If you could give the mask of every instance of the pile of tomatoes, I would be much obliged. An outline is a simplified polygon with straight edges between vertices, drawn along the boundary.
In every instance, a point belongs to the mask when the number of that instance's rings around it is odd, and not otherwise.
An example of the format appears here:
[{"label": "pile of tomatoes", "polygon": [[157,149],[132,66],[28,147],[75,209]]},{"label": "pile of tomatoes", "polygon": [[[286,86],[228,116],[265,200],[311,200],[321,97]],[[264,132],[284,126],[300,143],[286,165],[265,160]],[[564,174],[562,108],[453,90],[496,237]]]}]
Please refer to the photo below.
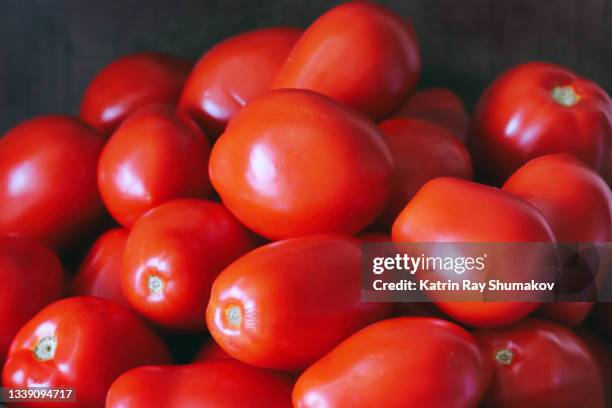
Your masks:
[{"label": "pile of tomatoes", "polygon": [[[46,387],[75,389],[76,401],[48,405],[74,407],[480,407],[612,407],[612,355],[607,338],[612,338],[611,304],[498,302],[378,303],[360,301],[361,243],[369,241],[426,242],[610,242],[612,227],[612,101],[602,88],[560,66],[538,62],[522,64],[500,75],[483,93],[471,118],[458,96],[443,88],[415,91],[421,71],[420,51],[412,25],[388,9],[369,2],[349,2],[329,10],[304,31],[292,28],[266,28],[237,35],[214,46],[193,67],[189,61],[154,52],[134,54],[112,62],[91,81],[84,95],[79,116],[53,115],[39,116],[13,127],[0,139],[0,358],[3,388]],[[167,337],[187,333],[201,335],[203,345],[191,364],[174,365]],[[79,248],[87,247],[97,237],[83,258]]]}]

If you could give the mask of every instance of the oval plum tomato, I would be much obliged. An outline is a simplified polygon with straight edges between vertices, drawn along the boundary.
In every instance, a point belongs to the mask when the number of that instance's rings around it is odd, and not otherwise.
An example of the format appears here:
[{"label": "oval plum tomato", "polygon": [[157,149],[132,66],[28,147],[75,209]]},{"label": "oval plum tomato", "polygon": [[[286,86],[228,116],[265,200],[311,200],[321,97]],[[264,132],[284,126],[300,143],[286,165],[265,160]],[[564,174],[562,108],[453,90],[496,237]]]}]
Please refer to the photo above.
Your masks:
[{"label": "oval plum tomato", "polygon": [[72,282],[70,291],[72,295],[81,296],[94,296],[104,298],[125,306],[129,305],[121,289],[121,284],[120,277],[122,266],[123,255],[129,231],[123,228],[114,228],[101,235],[95,242],[88,252]]},{"label": "oval plum tomato", "polygon": [[114,61],[102,69],[89,84],[84,94],[80,109],[80,117],[106,135],[110,134],[120,125],[122,121],[137,110],[147,105],[159,103],[176,104],[186,78],[190,71],[192,62],[157,52],[141,52],[122,57]]},{"label": "oval plum tomato", "polygon": [[386,320],[367,327],[348,338],[327,355],[306,370],[299,378],[293,390],[293,403],[296,408],[317,407],[399,407],[406,408],[417,407],[444,408],[475,407],[485,393],[492,370],[471,335],[459,326],[443,320],[430,318],[406,317]]},{"label": "oval plum tomato", "polygon": [[212,284],[217,275],[230,263],[256,246],[255,237],[239,223],[229,211],[221,204],[204,200],[182,199],[163,204],[146,213],[137,221],[130,232],[125,249],[121,279],[122,290],[133,308],[157,324],[168,328],[182,330],[204,330],[203,317],[209,298]]},{"label": "oval plum tomato", "polygon": [[201,362],[213,360],[218,360],[233,359],[229,354],[218,345],[213,339],[205,343],[198,351],[194,357],[193,362]]},{"label": "oval plum tomato", "polygon": [[[33,385],[58,388],[75,388],[76,401],[52,406],[92,408],[104,406],[105,396],[112,382],[123,372],[142,365],[171,363],[169,353],[157,335],[134,314],[125,308],[105,299],[90,297],[74,297],[55,302],[43,309],[21,328],[10,349],[2,374],[2,384],[6,387],[25,387]],[[27,406],[38,407],[40,403],[33,402]]]},{"label": "oval plum tomato", "polygon": [[210,145],[195,123],[185,114],[165,105],[157,105],[144,108],[128,118],[112,136],[102,151],[98,167],[98,184],[102,198],[109,211],[118,222],[127,227],[131,226],[138,217],[150,209],[164,202],[179,198],[204,198],[210,194],[211,187],[207,172],[210,152]]},{"label": "oval plum tomato", "polygon": [[322,95],[310,91],[285,89],[269,92],[251,102],[235,116],[212,149],[209,172],[212,183],[224,202],[242,223],[268,239],[281,239],[321,232],[353,234],[366,227],[380,214],[390,194],[393,159],[381,133],[370,120]]},{"label": "oval plum tomato", "polygon": [[292,381],[280,374],[247,365],[235,360],[222,360],[185,365],[165,366],[152,366],[136,368],[122,375],[114,382],[109,391],[106,402],[106,408],[128,408],[149,407],[164,408],[187,407],[211,407],[224,408],[243,407],[264,408],[291,407],[291,395]]},{"label": "oval plum tomato", "polygon": [[382,6],[364,1],[354,1],[335,7],[318,18],[302,35],[291,52],[272,85],[272,89],[287,88],[307,89],[319,92],[356,109],[375,120],[382,120],[394,112],[416,85],[420,75],[421,67],[420,53],[415,33],[410,23]]},{"label": "oval plum tomato", "polygon": [[378,222],[385,231],[390,229],[397,216],[425,182],[437,177],[447,176],[468,179],[472,179],[472,165],[468,151],[464,144],[459,141],[450,130],[436,124],[417,119],[395,118],[380,123],[380,128],[386,138],[395,162],[394,183],[394,188],[390,199]]},{"label": "oval plum tomato", "polygon": [[571,328],[579,326],[589,315],[593,309],[593,302],[551,302],[549,303],[543,303],[536,311],[536,315],[545,319],[553,321]]},{"label": "oval plum tomato", "polygon": [[274,27],[261,29],[240,34],[223,41],[205,53],[198,62],[187,80],[180,99],[179,107],[191,115],[198,123],[209,138],[216,138],[225,128],[229,120],[248,102],[265,92],[285,61],[289,52],[301,34],[301,29]]},{"label": "oval plum tomato", "polygon": [[[423,186],[400,214],[393,226],[392,238],[396,242],[554,242],[554,237],[544,217],[533,207],[526,202],[500,189],[460,179],[442,177],[430,181]],[[438,302],[437,305],[442,311],[460,322],[473,326],[501,326],[520,320],[536,308],[538,304],[530,302]]]},{"label": "oval plum tomato", "polygon": [[60,115],[46,115],[31,119],[14,127],[0,139],[0,235],[22,236],[40,241],[55,249],[64,249],[95,228],[103,213],[103,208],[96,184],[96,166],[104,140],[96,131],[76,118]]},{"label": "oval plum tomato", "polygon": [[547,321],[529,318],[510,326],[496,329],[477,329],[473,334],[485,353],[493,364],[493,376],[483,406],[499,408],[576,408],[603,408],[603,390],[601,377],[594,358],[585,345],[576,335],[566,328]]},{"label": "oval plum tomato", "polygon": [[46,247],[31,240],[20,238],[0,237],[0,280],[3,286],[2,293],[0,297],[0,368],[3,363],[11,342],[18,331],[31,317],[46,305],[61,297],[63,290],[63,270],[60,261],[55,253]]},{"label": "oval plum tomato", "polygon": [[486,89],[477,104],[473,120],[472,139],[476,162],[483,174],[491,176],[493,181],[502,182],[514,171],[532,158],[551,153],[569,153],[579,158],[595,168],[600,174],[612,176],[612,103],[605,91],[589,80],[580,77],[558,65],[536,62],[519,65],[501,75]]},{"label": "oval plum tomato", "polygon": [[324,355],[344,339],[362,327],[387,316],[391,305],[380,303],[366,303],[360,301],[360,268],[361,256],[360,243],[356,238],[321,234],[290,239],[265,245],[243,256],[223,271],[215,281],[207,311],[207,324],[213,338],[233,357],[250,364],[261,367],[294,371],[304,368]]}]

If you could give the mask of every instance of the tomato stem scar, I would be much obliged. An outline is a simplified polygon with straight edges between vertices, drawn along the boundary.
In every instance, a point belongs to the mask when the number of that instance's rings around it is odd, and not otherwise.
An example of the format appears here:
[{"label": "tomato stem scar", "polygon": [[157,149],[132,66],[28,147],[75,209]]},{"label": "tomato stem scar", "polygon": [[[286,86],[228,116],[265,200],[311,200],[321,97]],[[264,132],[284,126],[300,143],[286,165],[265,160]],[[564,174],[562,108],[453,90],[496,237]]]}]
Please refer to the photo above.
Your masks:
[{"label": "tomato stem scar", "polygon": [[575,105],[580,100],[580,96],[576,93],[572,86],[557,86],[553,88],[551,93],[552,99],[559,104],[566,107],[571,107]]},{"label": "tomato stem scar", "polygon": [[512,363],[513,355],[512,351],[511,351],[507,349],[501,349],[496,351],[495,355],[495,359],[499,362],[506,365],[510,365]]},{"label": "tomato stem scar", "polygon": [[152,294],[158,294],[162,292],[164,287],[164,282],[160,277],[156,276],[149,276],[148,281],[148,287]]},{"label": "tomato stem scar", "polygon": [[240,308],[237,305],[233,305],[225,309],[225,315],[226,319],[231,326],[235,327],[239,327],[241,323],[242,319],[242,312]]},{"label": "tomato stem scar", "polygon": [[36,344],[34,348],[33,353],[36,358],[41,361],[47,361],[53,359],[54,357],[58,341],[56,336],[47,336],[41,338]]}]

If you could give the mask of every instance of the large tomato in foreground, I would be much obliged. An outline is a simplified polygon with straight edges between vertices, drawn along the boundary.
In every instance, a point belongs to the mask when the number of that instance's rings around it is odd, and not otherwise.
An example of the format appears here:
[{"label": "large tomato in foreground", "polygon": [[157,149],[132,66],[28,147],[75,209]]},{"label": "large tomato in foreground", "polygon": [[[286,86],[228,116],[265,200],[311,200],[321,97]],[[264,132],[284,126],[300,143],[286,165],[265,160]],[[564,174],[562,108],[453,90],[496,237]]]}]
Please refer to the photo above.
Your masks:
[{"label": "large tomato in foreground", "polygon": [[180,108],[193,116],[209,138],[216,138],[224,130],[227,123],[246,103],[265,92],[285,61],[289,52],[301,34],[299,29],[278,27],[261,29],[240,34],[224,40],[205,53],[196,65],[185,84],[179,103]]},{"label": "large tomato in foreground", "polygon": [[241,222],[258,233],[272,239],[282,239],[319,232],[342,233],[355,233],[366,227],[380,214],[390,195],[393,169],[393,159],[381,133],[368,118],[322,95],[310,91],[286,89],[269,92],[251,102],[236,115],[212,149],[210,163],[210,177],[213,185],[227,206]]},{"label": "large tomato in foreground", "polygon": [[324,355],[339,343],[360,328],[384,317],[389,313],[390,304],[360,302],[360,266],[361,256],[360,243],[356,238],[331,235],[311,235],[268,244],[253,251],[239,259],[223,271],[215,281],[206,315],[208,327],[213,337],[232,357],[256,366],[293,371],[305,368]]},{"label": "large tomato in foreground", "polygon": [[487,387],[491,373],[491,368],[470,334],[462,328],[452,323],[435,318],[406,317],[387,320],[368,326],[347,339],[319,361],[310,367],[299,377],[293,392],[293,403],[296,408],[335,407],[367,408],[372,407],[407,408],[472,408],[477,406]]},{"label": "large tomato in foreground", "polygon": [[[55,302],[43,309],[21,328],[12,345],[2,372],[2,386],[24,388],[32,385],[59,388],[74,388],[77,401],[52,406],[88,408],[103,407],[107,391],[114,380],[125,371],[142,365],[171,363],[169,353],[158,336],[130,311],[105,299],[90,297],[74,297]],[[38,407],[40,403],[33,402],[27,406]]]},{"label": "large tomato in foreground", "polygon": [[94,129],[74,117],[58,115],[46,115],[31,119],[14,127],[0,139],[0,235],[21,236],[38,240],[56,249],[63,249],[91,231],[95,226],[104,212],[96,184],[96,164],[105,140]]},{"label": "large tomato in foreground", "polygon": [[292,381],[281,374],[250,366],[235,360],[223,360],[177,366],[152,366],[136,368],[124,374],[115,381],[109,391],[106,402],[106,408],[143,408],[147,407],[164,408],[194,407],[236,408],[240,407],[265,408],[291,408],[291,399]]},{"label": "large tomato in foreground", "polygon": [[191,62],[165,54],[157,52],[143,52],[125,56],[114,61],[102,69],[94,78],[86,89],[80,108],[80,117],[106,135],[111,133],[120,125],[122,121],[137,110],[147,105],[159,103],[175,104],[178,100],[183,84],[191,68]]},{"label": "large tomato in foreground", "polygon": [[515,170],[532,158],[551,153],[570,153],[593,167],[610,181],[612,174],[612,103],[606,92],[594,83],[558,65],[537,62],[517,66],[498,77],[486,90],[478,102],[473,119],[472,139],[476,162],[485,176],[490,176],[492,180],[501,183]]},{"label": "large tomato in foreground", "polygon": [[414,88],[420,76],[421,66],[420,54],[415,33],[411,25],[401,17],[380,5],[364,1],[357,1],[343,4],[332,9],[321,16],[306,30],[291,52],[272,85],[272,89],[287,88],[297,88],[317,91],[358,110],[375,120],[382,120],[395,111]]},{"label": "large tomato in foreground", "polygon": [[582,341],[568,329],[550,322],[534,319],[527,319],[508,327],[486,330],[476,330],[473,334],[494,367],[492,381],[486,396],[484,406],[499,408],[604,408],[601,374],[593,356]]}]

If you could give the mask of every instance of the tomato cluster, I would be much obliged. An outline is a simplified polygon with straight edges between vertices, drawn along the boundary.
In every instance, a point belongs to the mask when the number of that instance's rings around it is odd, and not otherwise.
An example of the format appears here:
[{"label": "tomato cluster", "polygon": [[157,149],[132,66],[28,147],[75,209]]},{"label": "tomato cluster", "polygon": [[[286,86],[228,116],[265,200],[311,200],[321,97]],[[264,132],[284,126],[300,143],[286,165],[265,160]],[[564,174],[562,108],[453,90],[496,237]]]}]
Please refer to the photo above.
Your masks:
[{"label": "tomato cluster", "polygon": [[[236,35],[212,47],[196,64],[161,53],[136,53],[112,62],[93,79],[83,97],[79,117],[48,114],[12,127],[0,140],[0,332],[1,386],[74,388],[77,402],[53,402],[56,407],[444,407],[599,408],[612,405],[612,321],[610,303],[448,302],[398,304],[361,301],[362,242],[609,242],[612,237],[612,101],[602,88],[560,66],[539,62],[520,65],[499,76],[484,92],[471,119],[461,99],[445,87],[415,91],[421,72],[420,48],[411,23],[381,5],[359,1],[331,8],[304,31],[288,27],[265,28]],[[178,346],[168,338],[190,334],[203,345],[190,362],[172,360]],[[18,406],[42,406],[37,401],[20,401]],[[75,258],[82,262],[76,271],[69,266]],[[91,244],[84,257],[79,248]]]}]

